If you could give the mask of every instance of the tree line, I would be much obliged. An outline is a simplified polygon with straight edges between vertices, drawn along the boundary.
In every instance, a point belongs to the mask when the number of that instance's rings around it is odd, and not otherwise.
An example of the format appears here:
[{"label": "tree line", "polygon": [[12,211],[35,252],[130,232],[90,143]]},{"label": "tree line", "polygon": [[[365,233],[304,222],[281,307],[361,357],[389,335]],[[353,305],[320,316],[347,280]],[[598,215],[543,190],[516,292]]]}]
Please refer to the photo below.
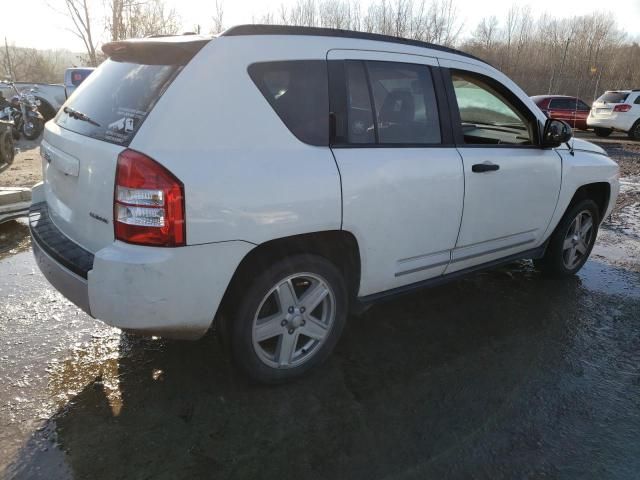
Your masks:
[{"label": "tree line", "polygon": [[[640,46],[620,30],[612,14],[597,13],[561,19],[557,19],[548,14],[534,14],[529,7],[522,7],[515,3],[501,19],[494,16],[483,18],[475,25],[464,25],[455,0],[373,0],[365,4],[357,0],[299,0],[291,5],[284,5],[253,16],[253,23],[311,26],[353,30],[402,37],[454,47],[483,59],[511,77],[530,95],[552,93],[578,96],[589,102],[607,89],[640,88]],[[119,40],[126,38],[179,33],[182,25],[178,12],[168,8],[163,0],[50,0],[51,8],[67,15],[70,30],[85,44],[85,64],[96,65],[102,61],[98,39]],[[58,68],[55,53],[42,54],[32,49],[6,49],[0,56],[0,68],[17,79],[49,81]],[[223,0],[217,0],[211,6],[209,25],[195,25],[192,30],[218,33],[225,29]]]}]

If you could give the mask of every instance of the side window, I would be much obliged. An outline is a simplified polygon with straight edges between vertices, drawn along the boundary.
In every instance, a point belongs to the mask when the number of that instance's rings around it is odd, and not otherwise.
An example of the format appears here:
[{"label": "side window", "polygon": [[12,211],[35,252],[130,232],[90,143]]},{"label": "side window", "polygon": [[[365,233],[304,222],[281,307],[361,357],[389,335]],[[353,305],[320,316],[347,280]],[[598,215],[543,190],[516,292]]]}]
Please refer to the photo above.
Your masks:
[{"label": "side window", "polygon": [[345,65],[345,72],[347,87],[347,135],[348,143],[353,144],[372,144],[376,142],[371,100],[364,63],[357,61],[347,61]]},{"label": "side window", "polygon": [[526,114],[522,112],[516,107],[501,93],[480,75],[475,75],[468,72],[452,71],[451,75],[461,119],[461,126],[466,144],[503,144],[526,145],[533,144],[533,127]]},{"label": "side window", "polygon": [[269,62],[252,64],[248,67],[248,72],[252,80],[287,127],[299,140],[312,145],[327,146],[329,141],[329,109],[327,67],[325,60],[304,60],[300,61]]},{"label": "side window", "polygon": [[570,110],[574,110],[576,107],[576,101],[568,98],[557,98],[557,99],[551,99],[549,108],[551,109]]},{"label": "side window", "polygon": [[420,65],[374,61],[366,63],[369,73],[371,89],[373,97],[379,144],[437,144],[441,142],[441,138],[436,97],[429,67]]},{"label": "side window", "polygon": [[635,98],[634,104],[640,104],[640,93],[636,99]]}]

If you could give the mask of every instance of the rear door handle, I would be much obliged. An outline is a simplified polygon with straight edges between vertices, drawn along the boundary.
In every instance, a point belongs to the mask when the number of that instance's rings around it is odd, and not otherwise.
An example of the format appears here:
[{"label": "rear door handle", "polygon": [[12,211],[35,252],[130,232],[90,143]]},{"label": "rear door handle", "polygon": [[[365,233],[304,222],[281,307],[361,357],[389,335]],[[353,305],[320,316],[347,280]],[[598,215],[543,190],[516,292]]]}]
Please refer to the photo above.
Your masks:
[{"label": "rear door handle", "polygon": [[490,162],[487,162],[479,164],[474,164],[472,167],[472,171],[476,173],[480,173],[499,170],[500,166],[496,164],[494,164]]}]

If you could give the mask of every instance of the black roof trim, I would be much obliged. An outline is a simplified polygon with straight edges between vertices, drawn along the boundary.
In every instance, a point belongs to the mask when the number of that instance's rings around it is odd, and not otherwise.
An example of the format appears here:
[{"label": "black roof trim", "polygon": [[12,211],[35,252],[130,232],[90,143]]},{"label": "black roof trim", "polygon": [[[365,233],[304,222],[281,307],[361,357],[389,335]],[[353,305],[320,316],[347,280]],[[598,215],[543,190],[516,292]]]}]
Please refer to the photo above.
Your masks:
[{"label": "black roof trim", "polygon": [[220,36],[275,35],[291,35],[314,36],[335,37],[368,40],[399,44],[431,49],[464,56],[481,62],[487,64],[484,60],[462,51],[440,45],[405,38],[379,34],[328,28],[274,25],[252,24],[245,24],[232,27],[221,34]]}]

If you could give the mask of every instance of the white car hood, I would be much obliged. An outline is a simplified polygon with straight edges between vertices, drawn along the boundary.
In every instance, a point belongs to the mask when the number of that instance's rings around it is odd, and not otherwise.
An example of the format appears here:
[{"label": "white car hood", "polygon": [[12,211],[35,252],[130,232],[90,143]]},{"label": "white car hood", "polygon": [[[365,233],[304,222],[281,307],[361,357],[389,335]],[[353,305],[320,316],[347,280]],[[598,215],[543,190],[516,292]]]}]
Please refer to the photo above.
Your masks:
[{"label": "white car hood", "polygon": [[[608,156],[607,152],[602,148],[592,143],[582,139],[573,137],[569,142],[573,147],[574,151],[583,151],[601,154],[607,156]],[[564,144],[557,148],[557,150],[568,150],[568,145]]]}]

